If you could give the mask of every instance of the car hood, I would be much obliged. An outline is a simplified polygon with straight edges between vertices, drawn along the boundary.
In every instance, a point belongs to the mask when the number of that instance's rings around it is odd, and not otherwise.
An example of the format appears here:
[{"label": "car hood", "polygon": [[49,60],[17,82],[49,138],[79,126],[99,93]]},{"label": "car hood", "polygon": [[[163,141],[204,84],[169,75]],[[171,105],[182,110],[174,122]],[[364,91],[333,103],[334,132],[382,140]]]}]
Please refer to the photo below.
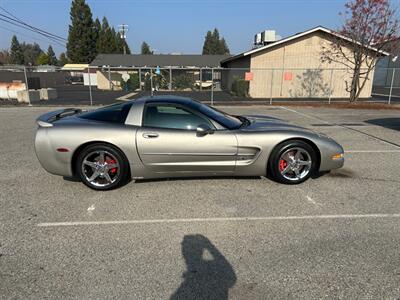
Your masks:
[{"label": "car hood", "polygon": [[282,120],[273,117],[256,115],[249,116],[243,116],[250,121],[249,125],[242,128],[242,130],[249,131],[266,131],[287,130],[292,130],[306,132],[317,133],[309,129],[296,125],[288,123]]}]

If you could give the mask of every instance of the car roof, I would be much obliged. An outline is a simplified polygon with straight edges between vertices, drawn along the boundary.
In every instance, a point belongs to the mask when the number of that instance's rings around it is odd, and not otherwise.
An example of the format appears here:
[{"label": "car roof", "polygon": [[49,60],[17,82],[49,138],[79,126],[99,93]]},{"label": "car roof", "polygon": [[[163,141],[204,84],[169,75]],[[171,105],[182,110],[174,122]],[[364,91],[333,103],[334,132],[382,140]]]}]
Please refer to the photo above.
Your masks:
[{"label": "car roof", "polygon": [[188,104],[194,101],[191,98],[178,96],[168,95],[160,95],[158,96],[151,96],[143,97],[138,99],[132,100],[132,102],[137,103],[137,102],[154,103],[160,103],[166,102],[164,103],[184,104]]}]

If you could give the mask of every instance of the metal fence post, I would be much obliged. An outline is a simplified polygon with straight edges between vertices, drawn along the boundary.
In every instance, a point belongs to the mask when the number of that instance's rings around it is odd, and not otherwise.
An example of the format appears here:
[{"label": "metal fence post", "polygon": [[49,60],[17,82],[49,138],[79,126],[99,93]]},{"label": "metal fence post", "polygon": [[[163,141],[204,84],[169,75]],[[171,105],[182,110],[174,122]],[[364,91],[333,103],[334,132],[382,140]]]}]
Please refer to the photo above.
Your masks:
[{"label": "metal fence post", "polygon": [[199,77],[200,81],[199,90],[202,91],[202,70],[204,69],[200,68],[200,72]]},{"label": "metal fence post", "polygon": [[273,87],[274,73],[274,69],[272,69],[271,80],[270,95],[270,105],[272,105],[273,97]]},{"label": "metal fence post", "polygon": [[152,75],[153,71],[152,73],[152,68],[150,68],[150,76],[151,90],[151,96],[153,96],[153,73]]},{"label": "metal fence post", "polygon": [[24,66],[24,73],[26,88],[28,102],[28,106],[32,106],[30,99],[29,90],[28,82],[27,73],[26,66]]},{"label": "metal fence post", "polygon": [[169,91],[172,91],[172,67],[170,67],[169,78]]},{"label": "metal fence post", "polygon": [[394,81],[395,73],[396,69],[394,67],[393,69],[391,83],[390,91],[389,95],[388,104],[390,105],[391,103],[392,93]]},{"label": "metal fence post", "polygon": [[89,91],[90,101],[90,105],[93,106],[92,92],[91,85],[90,67],[88,67],[88,75]]},{"label": "metal fence post", "polygon": [[328,104],[331,104],[332,90],[332,89],[333,73],[334,69],[331,69],[330,83],[329,86],[329,97]]},{"label": "metal fence post", "polygon": [[139,90],[142,91],[142,70],[140,67],[138,71],[139,73]]},{"label": "metal fence post", "polygon": [[214,68],[212,68],[211,71],[212,82],[211,89],[211,106],[213,106],[214,98]]},{"label": "metal fence post", "polygon": [[111,74],[110,69],[110,65],[108,65],[108,74],[109,86],[110,90],[114,89],[112,87]]}]

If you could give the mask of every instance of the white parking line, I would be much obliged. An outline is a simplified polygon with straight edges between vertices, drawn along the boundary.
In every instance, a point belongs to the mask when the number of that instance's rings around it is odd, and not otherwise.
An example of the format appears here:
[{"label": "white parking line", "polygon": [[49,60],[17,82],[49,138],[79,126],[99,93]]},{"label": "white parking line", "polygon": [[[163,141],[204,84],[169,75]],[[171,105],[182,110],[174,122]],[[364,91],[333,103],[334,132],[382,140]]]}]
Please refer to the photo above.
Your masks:
[{"label": "white parking line", "polygon": [[357,214],[325,215],[314,215],[292,216],[247,217],[230,217],[212,218],[170,219],[159,219],[137,220],[104,221],[87,221],[65,222],[58,222],[40,223],[36,225],[39,227],[58,227],[79,226],[102,225],[118,225],[141,224],[155,224],[178,223],[205,223],[228,222],[257,221],[279,221],[302,220],[307,220],[314,221],[312,220],[335,219],[377,219],[400,218],[400,213],[398,214]]},{"label": "white parking line", "polygon": [[[334,124],[314,116],[310,115],[297,111],[293,109],[291,109],[281,106],[279,106],[281,109],[289,111],[303,116],[311,119],[317,120],[326,124],[335,125],[337,124]],[[336,126],[341,126],[339,125],[338,125]]]},{"label": "white parking line", "polygon": [[335,125],[345,129],[354,131],[372,138],[382,143],[399,148],[400,147],[398,144],[388,141],[385,140],[370,134],[357,129],[353,128],[349,126],[342,125],[329,122],[314,116],[310,115],[291,109],[281,106],[279,106],[281,109],[289,111],[303,116],[312,119],[331,125]]}]

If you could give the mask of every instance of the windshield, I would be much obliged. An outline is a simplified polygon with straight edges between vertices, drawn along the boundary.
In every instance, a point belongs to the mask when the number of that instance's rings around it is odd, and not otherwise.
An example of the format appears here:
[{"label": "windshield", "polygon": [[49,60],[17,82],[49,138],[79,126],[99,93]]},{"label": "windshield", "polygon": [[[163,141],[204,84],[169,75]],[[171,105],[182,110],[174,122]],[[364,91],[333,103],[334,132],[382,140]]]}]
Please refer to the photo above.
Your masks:
[{"label": "windshield", "polygon": [[225,127],[232,130],[232,129],[236,129],[242,126],[243,123],[238,117],[232,116],[226,113],[199,102],[194,102],[197,110],[202,113],[216,121]]}]

